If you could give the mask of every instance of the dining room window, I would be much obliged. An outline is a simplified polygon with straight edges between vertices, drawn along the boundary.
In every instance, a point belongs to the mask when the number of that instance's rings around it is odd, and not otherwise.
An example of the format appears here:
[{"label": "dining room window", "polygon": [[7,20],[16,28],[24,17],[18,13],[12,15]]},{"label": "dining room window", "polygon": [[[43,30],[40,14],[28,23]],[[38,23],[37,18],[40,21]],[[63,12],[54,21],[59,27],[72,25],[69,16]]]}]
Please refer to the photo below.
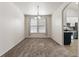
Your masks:
[{"label": "dining room window", "polygon": [[30,20],[30,33],[46,33],[46,18],[42,16],[41,17],[39,16],[40,17],[33,16],[35,17],[31,17]]}]

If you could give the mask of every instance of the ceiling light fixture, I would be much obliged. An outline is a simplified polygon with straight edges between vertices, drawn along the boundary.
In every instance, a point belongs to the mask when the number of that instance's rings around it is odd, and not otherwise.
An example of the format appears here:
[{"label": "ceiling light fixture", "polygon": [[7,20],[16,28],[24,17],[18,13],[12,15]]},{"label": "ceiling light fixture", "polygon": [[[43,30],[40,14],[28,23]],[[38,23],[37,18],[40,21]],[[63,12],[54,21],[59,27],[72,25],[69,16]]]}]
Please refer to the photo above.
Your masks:
[{"label": "ceiling light fixture", "polygon": [[35,18],[36,19],[41,19],[41,16],[39,14],[39,4],[37,7],[37,14]]}]

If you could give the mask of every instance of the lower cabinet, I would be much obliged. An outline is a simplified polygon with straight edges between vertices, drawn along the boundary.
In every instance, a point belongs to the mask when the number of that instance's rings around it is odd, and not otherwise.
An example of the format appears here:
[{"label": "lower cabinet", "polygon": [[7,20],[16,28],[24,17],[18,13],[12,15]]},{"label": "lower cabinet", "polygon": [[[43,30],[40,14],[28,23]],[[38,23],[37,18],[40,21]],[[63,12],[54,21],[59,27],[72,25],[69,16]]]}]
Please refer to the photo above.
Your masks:
[{"label": "lower cabinet", "polygon": [[65,32],[64,35],[64,45],[70,45],[71,43],[71,38],[72,32]]}]

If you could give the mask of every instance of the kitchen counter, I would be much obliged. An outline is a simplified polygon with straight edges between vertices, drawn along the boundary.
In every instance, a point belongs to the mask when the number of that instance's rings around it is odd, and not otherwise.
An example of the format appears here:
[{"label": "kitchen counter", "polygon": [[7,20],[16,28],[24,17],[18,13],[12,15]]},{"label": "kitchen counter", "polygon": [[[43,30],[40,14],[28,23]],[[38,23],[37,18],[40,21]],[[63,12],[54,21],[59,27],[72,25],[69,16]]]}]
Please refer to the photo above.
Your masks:
[{"label": "kitchen counter", "polygon": [[63,31],[67,33],[70,32],[72,32],[73,33],[77,31]]},{"label": "kitchen counter", "polygon": [[64,34],[64,45],[70,45],[71,43],[71,35],[74,33],[71,31],[65,31]]}]

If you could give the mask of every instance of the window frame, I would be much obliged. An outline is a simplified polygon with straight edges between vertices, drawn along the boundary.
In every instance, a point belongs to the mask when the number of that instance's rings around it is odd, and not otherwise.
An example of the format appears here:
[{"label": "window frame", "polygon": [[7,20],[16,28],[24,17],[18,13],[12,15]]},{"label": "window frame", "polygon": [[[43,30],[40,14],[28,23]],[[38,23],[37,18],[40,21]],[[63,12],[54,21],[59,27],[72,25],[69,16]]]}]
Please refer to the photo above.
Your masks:
[{"label": "window frame", "polygon": [[39,32],[39,27],[41,27],[39,24],[38,26],[39,20],[37,20],[37,33],[31,33],[31,18],[33,18],[37,16],[37,15],[33,16],[30,16],[29,21],[29,34],[47,34],[47,17],[42,15],[39,15],[45,19],[45,32],[43,33]]}]

